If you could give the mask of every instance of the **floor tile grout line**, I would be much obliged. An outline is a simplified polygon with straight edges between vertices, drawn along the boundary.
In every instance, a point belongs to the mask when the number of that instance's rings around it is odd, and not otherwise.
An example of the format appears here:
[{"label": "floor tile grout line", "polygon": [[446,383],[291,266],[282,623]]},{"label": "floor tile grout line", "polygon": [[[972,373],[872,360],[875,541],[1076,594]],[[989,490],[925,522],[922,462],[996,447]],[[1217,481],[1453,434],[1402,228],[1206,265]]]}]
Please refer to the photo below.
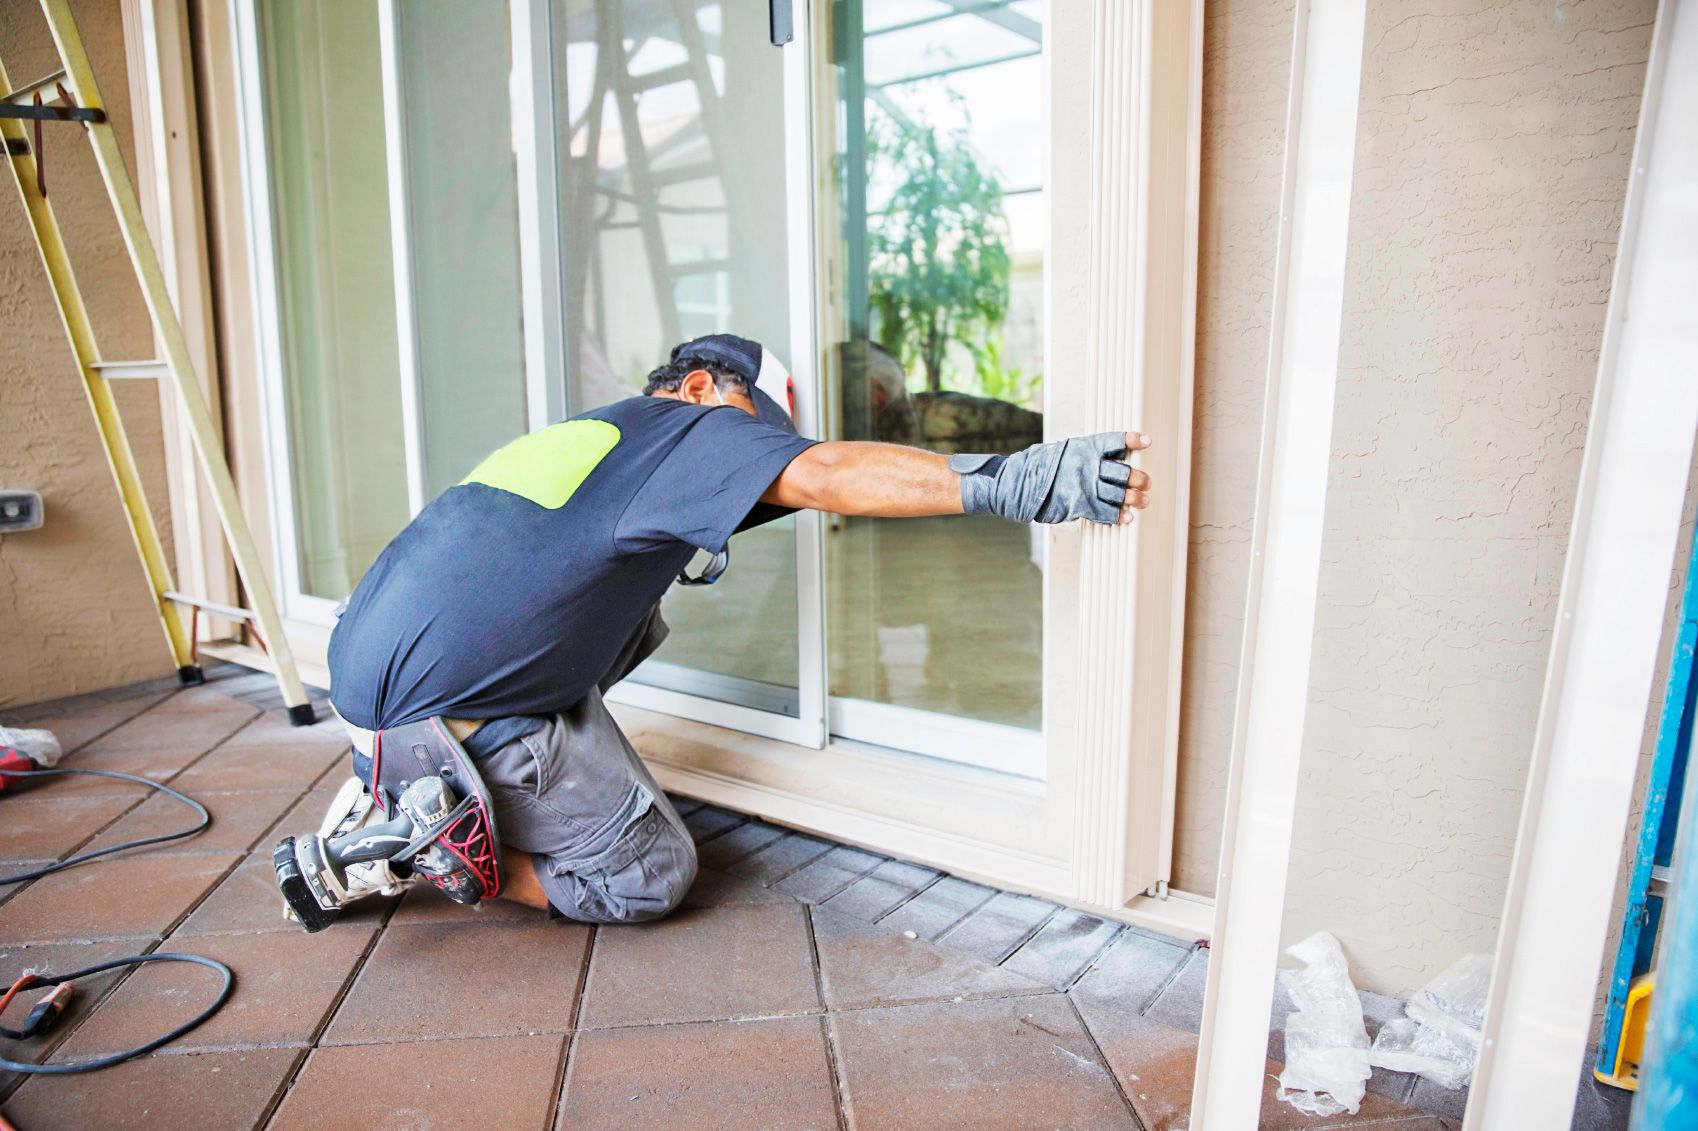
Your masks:
[{"label": "floor tile grout line", "polygon": [[549,1127],[558,1127],[565,1102],[565,1094],[573,1055],[576,1049],[593,960],[600,941],[601,927],[596,924],[589,924],[590,936],[585,948],[583,966],[579,976],[577,991],[570,1020],[571,1028],[565,1036],[558,1071]]},{"label": "floor tile grout line", "polygon": [[[394,912],[393,906],[371,935],[357,960],[353,965],[334,998],[321,1016],[307,1042],[305,1055],[298,1060],[286,1078],[275,1106],[266,1123],[273,1121],[314,1053],[321,1047],[319,1043],[347,998],[363,969],[382,937],[390,915]],[[402,901],[394,900],[396,907]]]},{"label": "floor tile grout line", "polygon": [[[821,905],[840,894],[856,883],[865,878],[884,863],[889,858],[881,858],[862,872],[858,873],[823,897],[817,900],[801,900],[806,904],[812,907]],[[815,862],[824,857],[815,857]]]},{"label": "floor tile grout line", "polygon": [[254,1131],[265,1127],[274,1119],[294,1081],[313,1051],[311,1047],[299,1048],[288,1069],[273,1091],[272,1095],[250,1127]]},{"label": "floor tile grout line", "polygon": [[[814,862],[838,845],[828,842],[822,842],[826,844],[823,850],[779,875],[772,878],[770,882],[756,881],[762,886],[770,889]],[[801,834],[787,833],[745,857],[739,863],[751,860],[793,836],[801,837]],[[797,900],[804,903],[807,901]]]},{"label": "floor tile grout line", "polygon": [[1146,1131],[1146,1127],[1131,1098],[1108,1059],[1090,1026],[1070,994],[1063,993],[1059,996],[1065,999],[1113,1086],[1122,1099],[1135,1127],[1140,1131]]},{"label": "floor tile grout line", "polygon": [[1107,952],[1126,932],[1127,925],[1123,923],[1116,923],[1115,928],[1104,943],[1099,946],[1088,959],[1073,972],[1061,988],[1063,992],[1070,992]]},{"label": "floor tile grout line", "polygon": [[1137,1009],[1136,1016],[1145,1016],[1178,979],[1181,974],[1197,955],[1208,948],[1194,944],[1189,950],[1176,964],[1144,1004]]},{"label": "floor tile grout line", "polygon": [[935,936],[928,940],[941,945],[947,945],[945,941],[948,936],[958,929],[979,912],[1000,894],[1005,894],[994,888],[990,888],[987,895],[951,923]]},{"label": "floor tile grout line", "polygon": [[804,903],[804,915],[810,954],[810,963],[816,986],[816,993],[823,1011],[820,1023],[826,1046],[828,1075],[839,1131],[847,1131],[849,1124],[846,1103],[847,1088],[840,1072],[840,1059],[835,1043],[834,1029],[830,1017],[831,1009],[823,986],[823,965],[820,959],[814,920],[815,907]]},{"label": "floor tile grout line", "polygon": [[1046,927],[1059,916],[1062,910],[1061,906],[1057,905],[1052,907],[1051,911],[1034,925],[997,960],[991,965],[1000,967],[1006,963],[1017,953],[1032,941]]},{"label": "floor tile grout line", "polygon": [[947,877],[946,873],[938,872],[933,878],[899,901],[890,908],[875,917],[872,921],[873,925],[878,925],[886,918],[900,910],[943,881]]},{"label": "floor tile grout line", "polygon": [[[694,830],[689,830],[695,843],[698,847],[716,840],[739,828],[743,827],[753,822],[755,819],[745,814],[735,814],[743,818],[696,840]],[[689,824],[684,818],[680,818],[680,822],[685,824],[687,830]]]}]

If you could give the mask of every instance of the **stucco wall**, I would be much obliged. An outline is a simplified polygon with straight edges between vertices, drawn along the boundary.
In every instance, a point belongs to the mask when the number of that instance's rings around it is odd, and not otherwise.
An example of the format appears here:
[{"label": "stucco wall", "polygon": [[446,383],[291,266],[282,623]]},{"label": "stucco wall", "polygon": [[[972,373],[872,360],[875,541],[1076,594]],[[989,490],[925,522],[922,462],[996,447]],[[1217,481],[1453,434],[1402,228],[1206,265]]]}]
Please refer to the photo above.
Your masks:
[{"label": "stucco wall", "polygon": [[1205,24],[1193,457],[1180,746],[1172,887],[1213,895],[1218,861],[1221,809],[1232,730],[1265,383],[1293,27],[1292,0],[1221,0],[1205,4]]},{"label": "stucco wall", "polygon": [[[1654,8],[1653,2],[1515,3],[1369,6],[1337,406],[1310,707],[1285,928],[1290,939],[1324,927],[1341,936],[1363,985],[1404,993],[1458,955],[1494,946],[1561,573]],[[1211,891],[1218,852],[1216,827],[1241,628],[1246,537],[1266,347],[1267,273],[1279,171],[1277,137],[1289,62],[1290,16],[1283,3],[1211,5],[1205,126],[1204,264],[1199,347],[1199,435],[1177,886]],[[1245,99],[1245,75],[1266,97]]]},{"label": "stucco wall", "polygon": [[[40,490],[48,517],[42,529],[0,537],[0,706],[26,703],[166,674],[173,670],[21,202],[7,174],[0,189],[0,422],[0,486]],[[75,263],[103,354],[115,360],[154,356],[147,318],[85,140],[75,126],[48,125],[46,131],[48,190]],[[122,25],[117,0],[84,0],[73,5],[118,137],[134,170]],[[148,382],[120,384],[117,400],[170,551],[160,416],[156,389]],[[0,1],[0,39],[13,82],[27,81],[56,67],[39,6],[25,0]]]}]

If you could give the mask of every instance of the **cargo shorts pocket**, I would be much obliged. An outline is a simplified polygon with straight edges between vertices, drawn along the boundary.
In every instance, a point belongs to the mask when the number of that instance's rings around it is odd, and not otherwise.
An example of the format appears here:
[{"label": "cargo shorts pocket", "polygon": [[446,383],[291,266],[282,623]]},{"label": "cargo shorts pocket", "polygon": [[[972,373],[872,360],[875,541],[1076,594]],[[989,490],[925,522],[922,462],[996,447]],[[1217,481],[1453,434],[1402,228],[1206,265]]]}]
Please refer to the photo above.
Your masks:
[{"label": "cargo shorts pocket", "polygon": [[657,917],[676,907],[690,887],[697,869],[693,843],[669,822],[646,787],[636,784],[615,820],[597,836],[577,849],[552,855],[544,868],[552,878],[571,877],[578,910],[599,921],[632,921]]}]

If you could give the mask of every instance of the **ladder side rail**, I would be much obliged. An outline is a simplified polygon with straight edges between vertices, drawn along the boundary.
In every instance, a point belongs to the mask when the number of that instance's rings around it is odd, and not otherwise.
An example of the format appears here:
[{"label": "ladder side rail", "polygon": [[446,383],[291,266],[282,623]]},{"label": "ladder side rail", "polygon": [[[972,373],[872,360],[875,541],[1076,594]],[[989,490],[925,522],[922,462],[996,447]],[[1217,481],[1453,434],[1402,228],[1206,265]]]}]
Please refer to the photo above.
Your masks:
[{"label": "ladder side rail", "polygon": [[[301,682],[269,582],[241,510],[235,487],[178,319],[156,253],[142,217],[139,200],[109,122],[88,124],[87,128],[94,155],[173,378],[180,407],[194,437],[199,464],[212,490],[220,521],[263,636],[269,645],[277,680],[294,722],[312,722],[313,711]],[[99,108],[104,104],[67,0],[40,0],[69,81],[68,86],[80,105]]]},{"label": "ladder side rail", "polygon": [[[111,389],[101,372],[96,339],[51,202],[38,191],[37,157],[20,120],[0,118],[0,132],[8,157],[8,164],[30,222],[36,242],[97,428],[107,463],[117,489],[126,523],[149,585],[165,639],[180,678],[187,682],[198,682],[191,643],[178,607],[164,596],[175,588],[170,567],[147,501],[145,490]],[[0,63],[0,86],[9,85],[5,67]]]},{"label": "ladder side rail", "polygon": [[1635,978],[1647,971],[1664,899],[1651,893],[1652,868],[1657,862],[1665,817],[1678,809],[1678,797],[1673,810],[1668,807],[1668,795],[1677,762],[1685,762],[1691,739],[1695,691],[1695,651],[1698,647],[1698,535],[1696,535],[1684,582],[1678,634],[1672,651],[1635,854],[1627,886],[1627,896],[1595,1060],[1595,1069],[1607,1075],[1614,1072],[1624,1024],[1628,993]]}]

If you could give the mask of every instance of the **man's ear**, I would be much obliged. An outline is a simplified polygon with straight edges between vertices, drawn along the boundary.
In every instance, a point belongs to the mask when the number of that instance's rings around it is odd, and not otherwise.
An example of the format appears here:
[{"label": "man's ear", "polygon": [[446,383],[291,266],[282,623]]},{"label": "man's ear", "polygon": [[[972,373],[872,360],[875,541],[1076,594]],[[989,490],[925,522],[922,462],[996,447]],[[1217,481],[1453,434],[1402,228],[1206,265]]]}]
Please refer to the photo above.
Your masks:
[{"label": "man's ear", "polygon": [[715,387],[715,380],[712,374],[702,369],[696,369],[687,374],[680,383],[679,390],[681,398],[689,402],[698,404],[705,403],[709,398],[710,391]]}]

